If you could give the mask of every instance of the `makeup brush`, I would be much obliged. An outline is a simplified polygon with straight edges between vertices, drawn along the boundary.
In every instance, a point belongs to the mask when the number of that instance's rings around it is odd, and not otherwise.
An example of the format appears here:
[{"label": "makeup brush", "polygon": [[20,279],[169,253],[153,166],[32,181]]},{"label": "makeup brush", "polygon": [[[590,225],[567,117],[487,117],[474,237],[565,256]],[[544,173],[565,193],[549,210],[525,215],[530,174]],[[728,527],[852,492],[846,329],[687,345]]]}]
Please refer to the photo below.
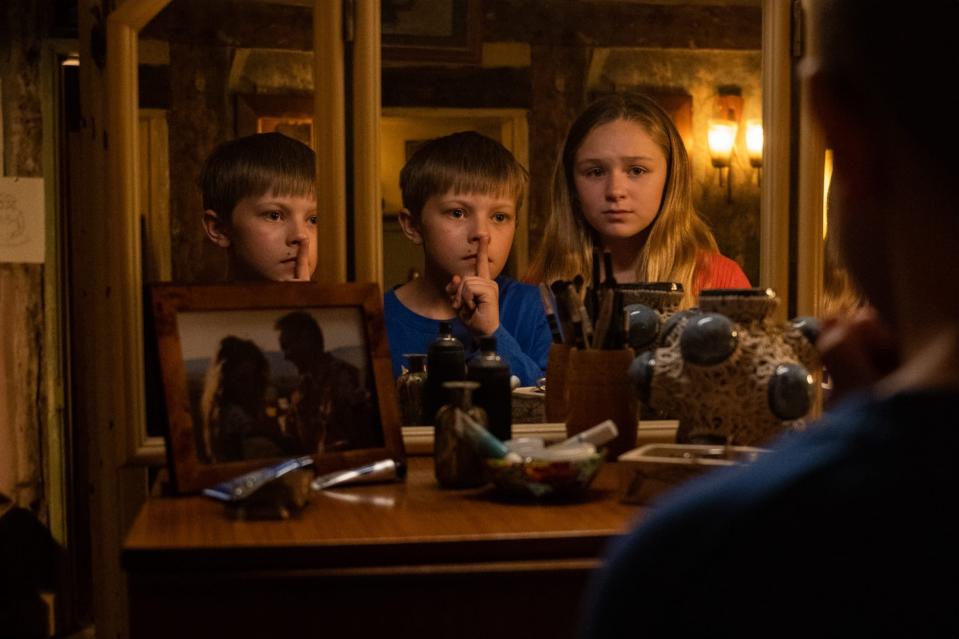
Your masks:
[{"label": "makeup brush", "polygon": [[578,319],[582,330],[583,339],[585,343],[585,348],[590,348],[593,340],[593,328],[591,318],[589,314],[582,298],[576,293],[573,284],[567,285],[567,293],[571,307],[571,315],[574,319]]},{"label": "makeup brush", "polygon": [[568,344],[572,343],[573,338],[572,317],[567,297],[568,282],[563,280],[555,280],[550,287],[556,301],[556,312],[562,331],[564,343]]},{"label": "makeup brush", "polygon": [[563,338],[558,325],[551,294],[545,283],[540,283],[539,288],[541,299],[550,329],[553,343],[563,343]]},{"label": "makeup brush", "polygon": [[609,288],[615,287],[617,283],[614,275],[612,261],[612,256],[610,251],[604,251],[603,256],[603,260],[605,279],[604,277],[603,286]]}]

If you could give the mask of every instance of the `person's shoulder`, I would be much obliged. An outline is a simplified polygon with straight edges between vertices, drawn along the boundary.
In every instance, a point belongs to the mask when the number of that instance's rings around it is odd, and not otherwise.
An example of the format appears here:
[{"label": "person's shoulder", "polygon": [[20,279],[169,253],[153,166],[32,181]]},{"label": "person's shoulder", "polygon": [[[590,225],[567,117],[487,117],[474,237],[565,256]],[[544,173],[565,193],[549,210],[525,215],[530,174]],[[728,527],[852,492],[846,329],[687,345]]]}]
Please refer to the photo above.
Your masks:
[{"label": "person's shoulder", "polygon": [[718,288],[749,288],[751,284],[738,262],[717,252],[705,252],[700,255],[700,273],[701,289]]},{"label": "person's shoulder", "polygon": [[353,364],[329,352],[324,352],[321,359],[329,371],[336,375],[341,376],[354,377],[358,378],[359,374],[359,369]]},{"label": "person's shoulder", "polygon": [[495,279],[499,287],[501,299],[508,296],[526,299],[529,298],[539,298],[539,290],[537,285],[525,283],[504,275],[501,275]]},{"label": "person's shoulder", "polygon": [[[701,617],[678,621],[695,625],[728,607],[732,600],[749,601],[775,618],[788,614],[811,580],[830,574],[817,591],[817,605],[845,614],[858,614],[850,603],[895,593],[900,600],[918,599],[912,586],[906,591],[887,578],[897,572],[878,560],[901,560],[899,566],[925,566],[915,555],[924,553],[940,563],[946,558],[959,564],[959,554],[952,551],[957,530],[950,511],[943,507],[943,495],[959,484],[959,469],[949,462],[959,441],[951,416],[959,409],[959,392],[923,392],[878,399],[865,394],[849,398],[804,431],[787,435],[750,465],[723,469],[681,486],[646,513],[641,526],[615,544],[591,596],[594,609],[589,624],[605,628],[603,619],[647,612],[652,616],[651,625],[677,622],[671,613],[685,610],[691,600],[702,606]],[[849,569],[834,570],[836,557]],[[772,579],[780,586],[770,591]]]},{"label": "person's shoulder", "polygon": [[538,286],[521,282],[501,275],[497,280],[500,291],[500,317],[509,324],[510,330],[520,330],[521,326],[512,326],[512,323],[518,323],[531,330],[536,330],[537,323],[526,325],[541,318],[544,325],[546,321]]},{"label": "person's shoulder", "polygon": [[405,303],[397,292],[402,287],[396,287],[384,293],[384,311],[386,324],[390,329],[401,325],[414,330],[433,332],[437,330],[439,321],[427,317],[419,313]]},{"label": "person's shoulder", "polygon": [[959,394],[899,396],[880,400],[864,394],[850,398],[802,432],[789,432],[772,445],[770,452],[761,454],[752,464],[716,472],[681,487],[661,503],[655,514],[647,522],[651,530],[687,525],[692,535],[707,525],[728,531],[747,521],[755,523],[764,517],[767,522],[793,521],[799,529],[814,522],[814,513],[858,508],[863,496],[884,490],[885,470],[892,476],[903,471],[902,461],[893,461],[895,451],[907,446],[917,449],[914,429],[920,421],[944,432],[932,440],[940,442],[959,440],[959,435],[948,435],[949,428],[932,425],[959,408]]},{"label": "person's shoulder", "polygon": [[702,254],[702,258],[704,263],[707,267],[719,270],[720,269],[733,269],[740,268],[736,261],[718,252],[711,251]]},{"label": "person's shoulder", "polygon": [[397,286],[386,290],[383,297],[384,308],[392,307],[396,305],[403,306],[396,293]]},{"label": "person's shoulder", "polygon": [[810,475],[823,472],[849,451],[850,430],[855,430],[862,422],[869,403],[860,397],[843,405],[838,412],[811,426],[804,432],[787,434],[776,442],[770,451],[762,454],[749,465],[727,469],[712,473],[681,487],[661,503],[656,515],[649,523],[687,511],[703,517],[710,511],[712,516],[719,512],[724,517],[734,516],[738,511],[747,510],[760,503],[767,504],[776,499],[779,494]]}]

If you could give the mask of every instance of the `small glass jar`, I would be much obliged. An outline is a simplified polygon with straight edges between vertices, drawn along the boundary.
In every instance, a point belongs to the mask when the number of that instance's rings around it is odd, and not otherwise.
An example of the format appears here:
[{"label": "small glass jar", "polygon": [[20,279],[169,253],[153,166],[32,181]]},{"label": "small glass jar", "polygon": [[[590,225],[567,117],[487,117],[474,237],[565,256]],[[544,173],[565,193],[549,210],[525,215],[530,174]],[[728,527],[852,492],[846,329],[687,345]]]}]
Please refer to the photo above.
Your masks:
[{"label": "small glass jar", "polygon": [[415,425],[428,423],[424,417],[424,395],[427,378],[426,362],[427,356],[423,354],[403,354],[411,367],[401,375],[396,381],[401,411],[402,425]]},{"label": "small glass jar", "polygon": [[460,381],[443,383],[451,396],[451,402],[443,407],[437,412],[434,445],[434,467],[436,479],[442,487],[453,488],[465,488],[483,485],[485,481],[483,461],[462,430],[463,426],[457,422],[457,409],[468,415],[486,429],[488,424],[487,415],[483,409],[472,404],[472,392],[479,387],[478,382]]}]

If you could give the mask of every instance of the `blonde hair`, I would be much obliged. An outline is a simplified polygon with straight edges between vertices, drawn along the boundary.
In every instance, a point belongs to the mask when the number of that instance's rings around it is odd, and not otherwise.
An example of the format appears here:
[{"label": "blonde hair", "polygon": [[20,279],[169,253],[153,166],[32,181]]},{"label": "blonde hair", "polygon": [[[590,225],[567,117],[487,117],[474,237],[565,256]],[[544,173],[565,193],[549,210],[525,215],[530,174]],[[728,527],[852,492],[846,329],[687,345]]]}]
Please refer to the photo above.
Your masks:
[{"label": "blonde hair", "polygon": [[598,126],[619,120],[634,122],[643,128],[663,152],[666,159],[667,173],[661,204],[641,253],[636,275],[638,281],[670,281],[682,283],[685,292],[683,306],[692,306],[700,285],[698,268],[704,255],[719,252],[713,233],[693,208],[689,162],[684,144],[668,114],[649,97],[638,94],[605,96],[589,105],[571,125],[553,175],[549,217],[541,244],[527,277],[531,281],[550,281],[582,275],[588,282],[592,261],[592,251],[598,241],[581,210],[576,193],[574,170],[576,154],[588,134]]},{"label": "blonde hair", "polygon": [[509,150],[493,139],[473,131],[462,131],[428,141],[413,154],[401,170],[400,179],[403,206],[418,220],[427,201],[430,197],[450,192],[492,195],[503,195],[511,198],[519,210],[525,195],[529,174],[517,161]]},{"label": "blonde hair", "polygon": [[200,184],[204,209],[215,211],[223,220],[230,221],[235,207],[245,197],[262,195],[315,197],[315,155],[312,149],[301,142],[279,133],[272,132],[249,135],[219,144],[206,160],[200,175]]}]

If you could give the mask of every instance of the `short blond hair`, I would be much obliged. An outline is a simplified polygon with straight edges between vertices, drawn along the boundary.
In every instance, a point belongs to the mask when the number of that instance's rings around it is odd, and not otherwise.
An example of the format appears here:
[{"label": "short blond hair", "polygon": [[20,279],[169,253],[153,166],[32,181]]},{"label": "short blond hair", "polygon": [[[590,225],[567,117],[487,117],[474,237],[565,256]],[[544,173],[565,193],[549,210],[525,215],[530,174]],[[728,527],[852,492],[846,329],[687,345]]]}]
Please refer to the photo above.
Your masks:
[{"label": "short blond hair", "polygon": [[212,210],[225,221],[231,221],[233,211],[239,201],[247,197],[265,195],[315,197],[315,154],[308,146],[297,140],[276,132],[269,132],[242,137],[219,144],[206,160],[199,179],[204,210]]},{"label": "short blond hair", "polygon": [[403,205],[417,220],[429,198],[450,192],[505,195],[515,201],[518,210],[525,196],[528,180],[528,172],[517,162],[512,153],[495,140],[473,131],[464,131],[431,140],[415,151],[401,171],[400,182]]}]

